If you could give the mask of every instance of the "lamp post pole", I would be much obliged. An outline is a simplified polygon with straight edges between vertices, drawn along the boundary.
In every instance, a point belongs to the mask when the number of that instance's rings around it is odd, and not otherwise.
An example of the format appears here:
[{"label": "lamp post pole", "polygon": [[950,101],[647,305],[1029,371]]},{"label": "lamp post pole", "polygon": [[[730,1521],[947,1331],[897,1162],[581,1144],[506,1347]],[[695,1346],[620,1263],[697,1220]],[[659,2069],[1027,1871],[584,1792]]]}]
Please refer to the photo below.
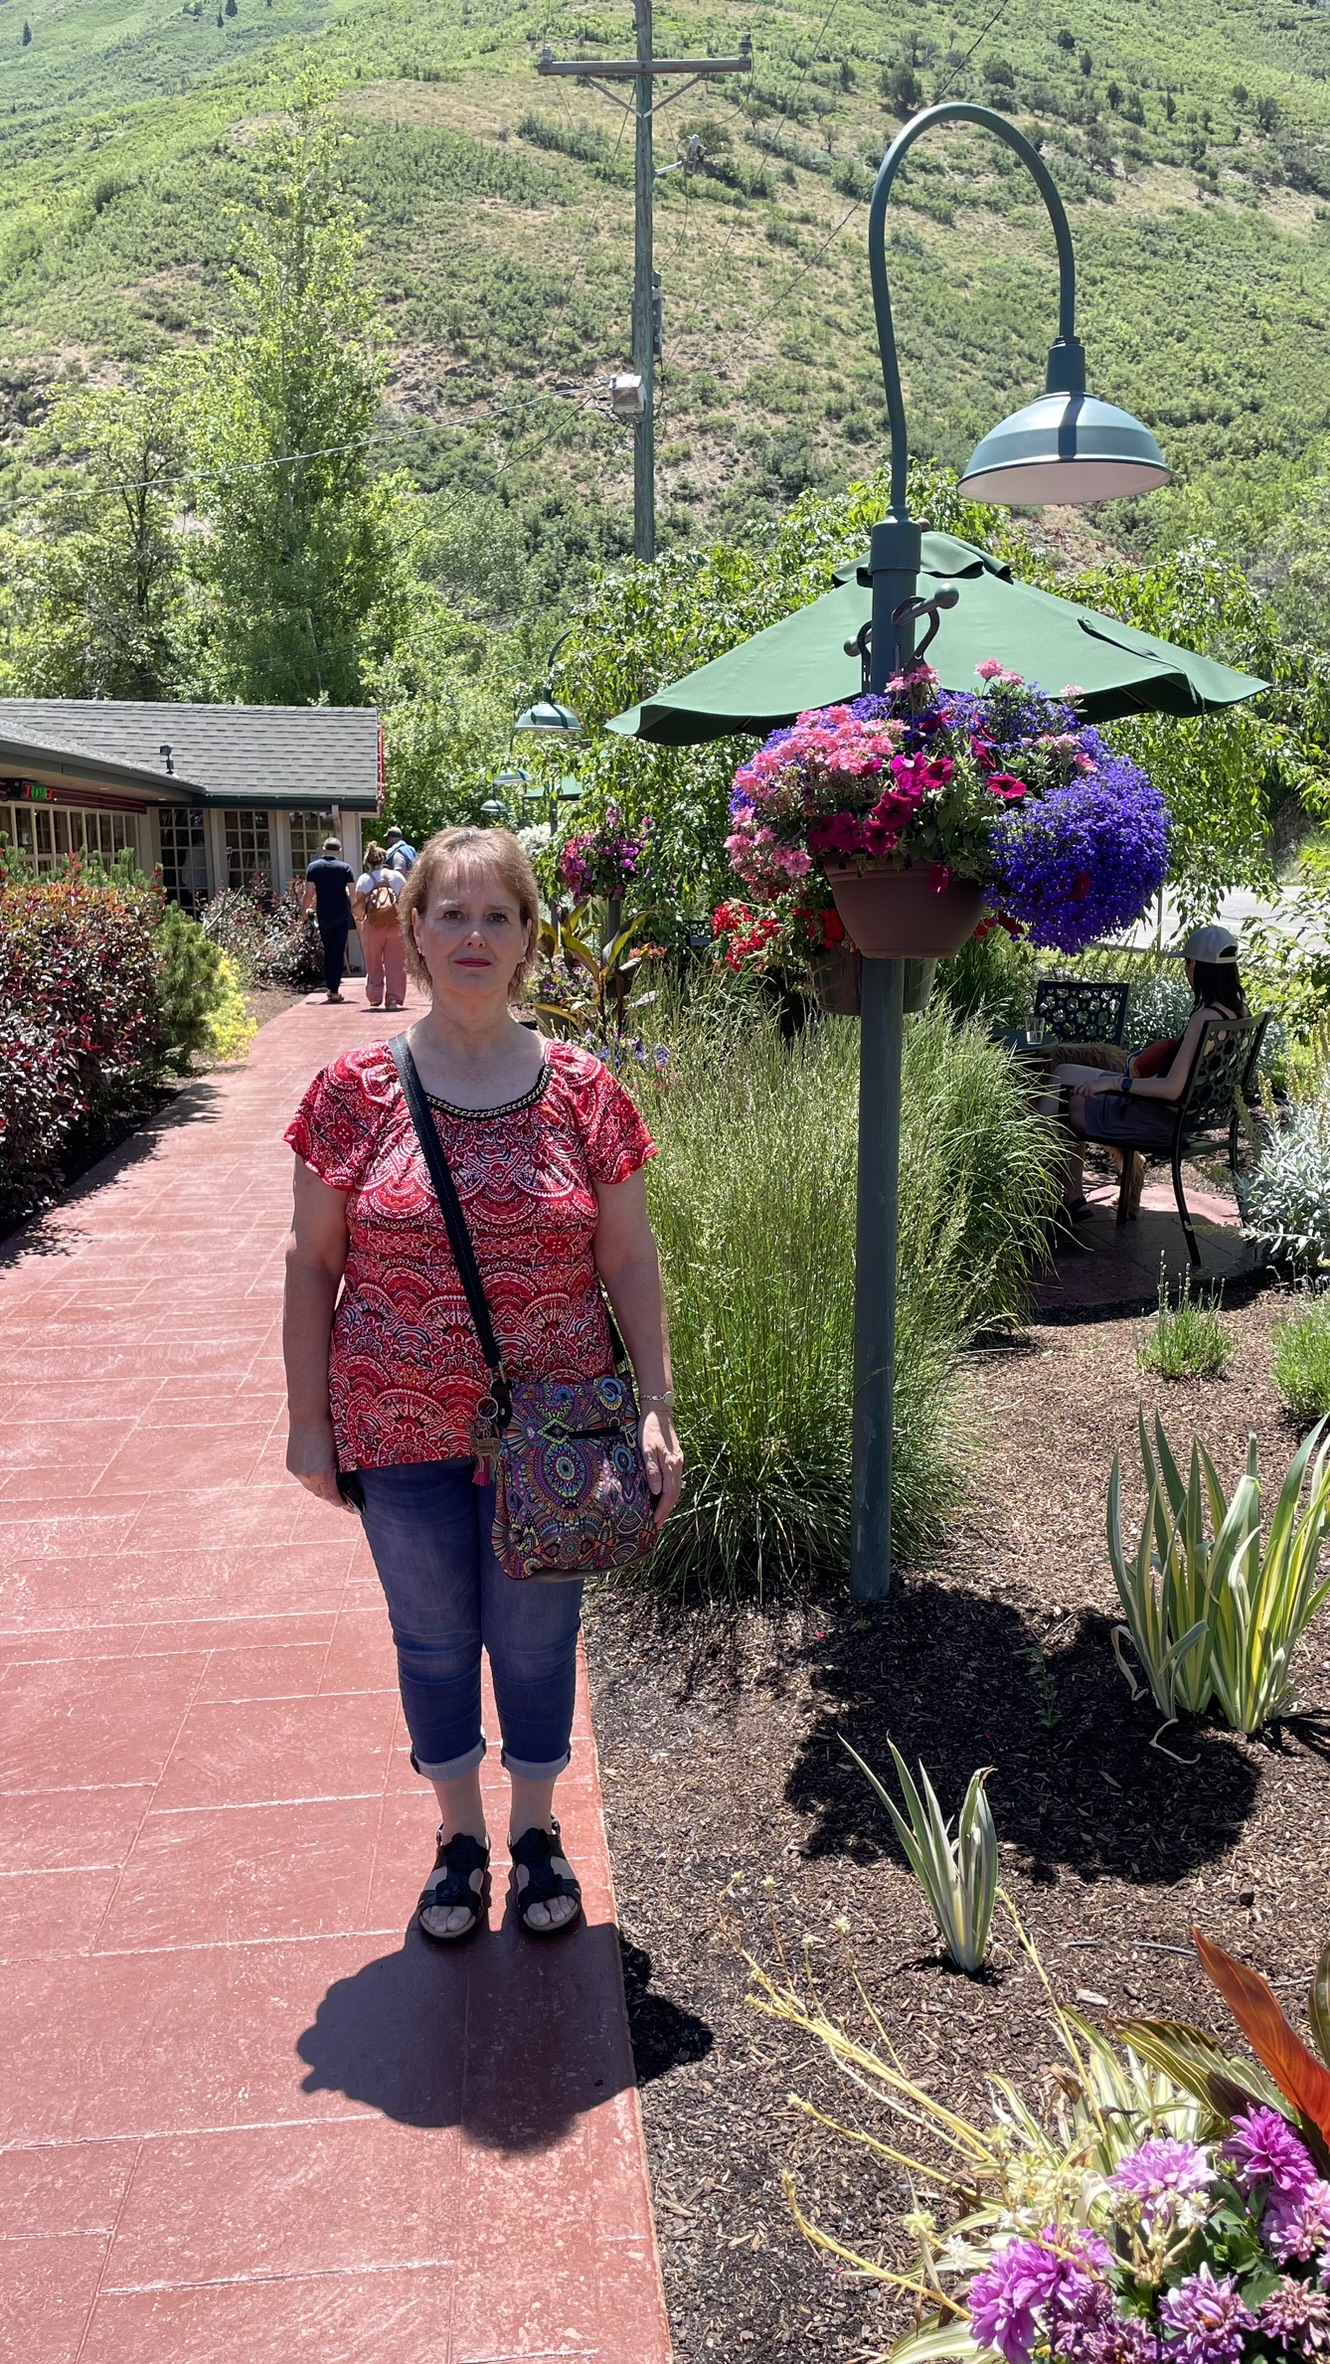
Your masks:
[{"label": "lamp post pole", "polygon": [[[857,1203],[850,1591],[856,1603],[883,1599],[890,1589],[894,1375],[904,962],[865,957],[862,965]],[[923,527],[908,514],[908,437],[886,269],[886,216],[892,186],[903,159],[921,133],[945,121],[970,121],[994,132],[1028,164],[1048,208],[1056,240],[1060,275],[1059,334],[1049,358],[1048,392],[1074,392],[1085,384],[1083,354],[1074,332],[1074,259],[1065,210],[1043,160],[1017,127],[990,109],[958,100],[927,109],[904,126],[884,156],[872,197],[868,230],[870,274],[891,438],[890,504],[886,517],[873,528],[869,555],[872,584],[870,687],[880,693],[914,652],[914,621],[907,609],[917,594]]]}]

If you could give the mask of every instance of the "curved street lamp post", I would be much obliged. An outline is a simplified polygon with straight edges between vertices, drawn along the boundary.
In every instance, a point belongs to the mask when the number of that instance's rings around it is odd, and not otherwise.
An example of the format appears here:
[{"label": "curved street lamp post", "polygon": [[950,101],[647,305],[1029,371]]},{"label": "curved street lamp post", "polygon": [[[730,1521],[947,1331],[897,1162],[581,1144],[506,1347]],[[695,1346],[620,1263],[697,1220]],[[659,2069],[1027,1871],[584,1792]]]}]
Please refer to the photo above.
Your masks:
[{"label": "curved street lamp post", "polygon": [[[955,100],[926,109],[904,126],[882,159],[871,204],[868,237],[871,282],[891,438],[890,508],[871,534],[870,687],[879,693],[913,654],[923,525],[908,514],[908,441],[886,266],[886,214],[894,180],[907,152],[924,132],[941,123],[963,121],[989,129],[1023,160],[1045,200],[1056,242],[1060,282],[1058,333],[1049,354],[1045,393],[983,438],[963,475],[959,489],[974,498],[1020,505],[1094,502],[1152,490],[1167,482],[1170,474],[1152,434],[1129,414],[1086,394],[1083,348],[1075,334],[1075,266],[1069,226],[1059,193],[1037,149],[1010,121],[987,107]],[[851,1597],[860,1602],[884,1598],[890,1585],[893,1388],[904,973],[902,961],[865,958],[862,973],[856,1262],[851,1567]]]}]

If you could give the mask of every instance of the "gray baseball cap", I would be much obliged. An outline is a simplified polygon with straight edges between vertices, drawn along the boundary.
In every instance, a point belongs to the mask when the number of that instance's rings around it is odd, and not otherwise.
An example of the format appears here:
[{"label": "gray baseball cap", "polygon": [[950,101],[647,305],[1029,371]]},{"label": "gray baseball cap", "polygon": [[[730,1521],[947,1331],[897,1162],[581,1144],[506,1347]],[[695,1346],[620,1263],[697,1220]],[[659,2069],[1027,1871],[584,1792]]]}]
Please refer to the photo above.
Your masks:
[{"label": "gray baseball cap", "polygon": [[1235,935],[1225,926],[1218,922],[1205,925],[1193,930],[1175,957],[1202,963],[1237,963],[1239,956],[1239,943]]}]

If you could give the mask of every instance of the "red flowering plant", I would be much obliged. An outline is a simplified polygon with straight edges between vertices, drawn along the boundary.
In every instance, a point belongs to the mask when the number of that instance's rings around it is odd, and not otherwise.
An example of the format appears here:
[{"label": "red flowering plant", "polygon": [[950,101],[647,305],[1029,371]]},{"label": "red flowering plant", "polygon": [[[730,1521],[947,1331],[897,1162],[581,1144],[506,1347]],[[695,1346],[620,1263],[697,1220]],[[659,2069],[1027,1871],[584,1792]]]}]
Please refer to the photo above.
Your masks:
[{"label": "red flowering plant", "polygon": [[141,876],[129,880],[72,862],[57,875],[38,878],[15,868],[0,878],[0,1220],[10,1220],[48,1196],[58,1180],[61,1154],[72,1135],[140,1105],[160,1069],[159,987],[153,932],[161,910],[161,891]]},{"label": "red flowering plant", "polygon": [[1074,688],[1053,699],[993,659],[978,665],[979,692],[945,692],[928,664],[915,663],[878,694],[801,714],[794,725],[775,731],[735,773],[727,848],[736,872],[750,891],[772,900],[800,887],[828,860],[848,861],[861,869],[905,869],[924,862],[939,891],[954,878],[982,884],[993,905],[1026,928],[1035,940],[1069,952],[1136,919],[1163,882],[1167,867],[1168,813],[1147,776],[1077,720]]},{"label": "red flowering plant", "polygon": [[820,881],[813,877],[801,892],[784,896],[760,908],[735,900],[721,903],[712,914],[711,928],[717,954],[732,971],[767,973],[800,968],[819,953],[833,949],[846,941],[845,926]]}]

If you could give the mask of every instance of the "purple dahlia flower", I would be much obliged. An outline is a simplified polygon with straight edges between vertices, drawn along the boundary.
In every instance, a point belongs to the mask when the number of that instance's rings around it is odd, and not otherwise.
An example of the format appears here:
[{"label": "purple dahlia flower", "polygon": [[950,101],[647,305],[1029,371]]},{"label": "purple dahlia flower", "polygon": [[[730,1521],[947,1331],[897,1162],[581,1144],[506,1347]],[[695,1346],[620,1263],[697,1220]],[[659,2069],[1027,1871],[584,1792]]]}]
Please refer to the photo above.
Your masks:
[{"label": "purple dahlia flower", "polygon": [[1176,2288],[1165,2293],[1160,2305],[1160,2316],[1165,2329],[1165,2355],[1169,2364],[1239,2364],[1243,2351],[1243,2334],[1254,2327],[1256,2319],[1244,2304],[1232,2277],[1215,2277],[1206,2263],[1197,2272],[1185,2278]]},{"label": "purple dahlia flower", "polygon": [[1062,2320],[1069,2324],[1091,2304],[1096,2288],[1092,2273],[1104,2271],[1111,2259],[1107,2246],[1094,2235],[1076,2232],[1061,2237],[1055,2228],[1046,2228],[1040,2239],[1018,2238],[1008,2241],[973,2279],[967,2297],[973,2329],[981,2344],[996,2347],[1009,2364],[1029,2364],[1037,2340]]},{"label": "purple dahlia flower", "polygon": [[1304,2358],[1330,2353],[1330,2297],[1309,2285],[1285,2276],[1276,2288],[1262,2303],[1257,2312],[1258,2327],[1265,2339],[1283,2355]]},{"label": "purple dahlia flower", "polygon": [[1231,2133],[1222,2146],[1221,2155],[1233,2167],[1238,2184],[1247,2193],[1264,2183],[1272,2190],[1294,2199],[1305,2196],[1317,2181],[1316,2168],[1309,2151],[1287,2119],[1273,2107],[1255,2106],[1235,2116]]},{"label": "purple dahlia flower", "polygon": [[1141,2228],[1148,2238],[1157,2231],[1167,2232],[1197,2223],[1203,2210],[1198,2205],[1213,2180],[1213,2171],[1203,2151],[1195,2144],[1172,2138],[1151,2138],[1125,2157],[1109,2179],[1111,2189],[1138,2209]]}]

